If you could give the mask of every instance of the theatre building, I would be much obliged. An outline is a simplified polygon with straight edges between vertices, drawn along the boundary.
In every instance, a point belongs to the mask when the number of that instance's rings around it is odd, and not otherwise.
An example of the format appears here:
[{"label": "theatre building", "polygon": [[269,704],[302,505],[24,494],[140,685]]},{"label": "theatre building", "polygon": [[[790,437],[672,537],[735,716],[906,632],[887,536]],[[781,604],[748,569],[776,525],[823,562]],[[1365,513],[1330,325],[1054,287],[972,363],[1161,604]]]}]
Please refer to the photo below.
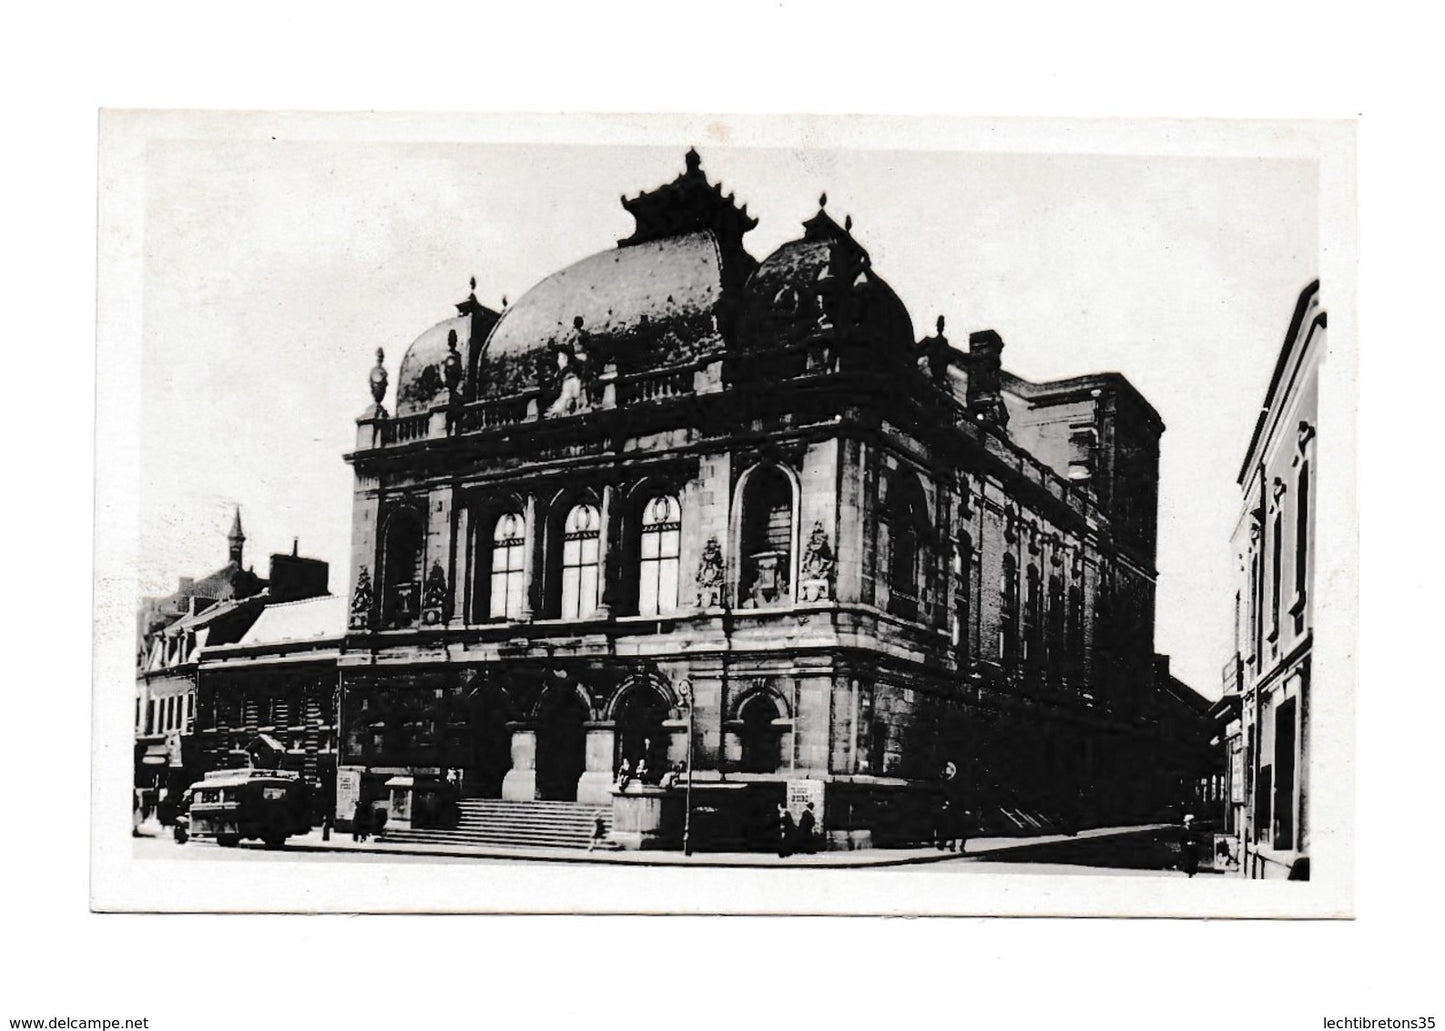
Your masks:
[{"label": "theatre building", "polygon": [[[389,413],[383,353],[371,373],[372,402],[357,421],[349,626],[340,656],[342,764],[376,787],[395,777],[450,776],[467,798],[609,807],[620,822],[631,792],[673,797],[690,775],[694,833],[716,842],[766,836],[775,805],[812,800],[833,845],[882,844],[925,837],[949,762],[955,790],[1002,829],[1039,830],[1078,818],[1104,822],[1146,817],[1176,799],[1181,783],[1166,771],[1153,647],[1159,415],[1115,372],[1033,384],[1003,370],[1000,335],[980,328],[959,348],[945,336],[942,317],[923,339],[858,238],[821,206],[796,237],[759,261],[744,246],[755,220],[710,180],[693,151],[674,181],[622,201],[637,223],[631,236],[544,279],[509,307],[488,308],[473,293],[404,352]],[[627,846],[675,844],[675,825],[628,824]]]},{"label": "theatre building", "polygon": [[1231,828],[1239,838],[1244,872],[1251,877],[1308,879],[1310,796],[1309,788],[1311,655],[1313,640],[1315,499],[1329,474],[1319,462],[1317,435],[1318,367],[1325,351],[1327,319],[1315,281],[1300,294],[1238,477],[1242,504],[1231,542],[1236,571],[1236,588],[1233,600],[1234,650],[1224,669],[1224,693],[1217,716],[1226,727]]}]

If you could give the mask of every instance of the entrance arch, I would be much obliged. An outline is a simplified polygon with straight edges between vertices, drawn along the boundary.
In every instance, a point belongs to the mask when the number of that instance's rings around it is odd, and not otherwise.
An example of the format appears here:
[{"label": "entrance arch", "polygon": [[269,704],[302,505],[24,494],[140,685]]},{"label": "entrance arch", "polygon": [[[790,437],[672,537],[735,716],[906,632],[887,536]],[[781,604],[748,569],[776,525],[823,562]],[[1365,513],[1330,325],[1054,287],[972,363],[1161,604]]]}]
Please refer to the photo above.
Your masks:
[{"label": "entrance arch", "polygon": [[665,772],[668,753],[668,741],[664,721],[669,717],[670,707],[668,701],[651,684],[638,684],[625,691],[614,711],[616,746],[614,765],[618,768],[625,760],[633,772],[637,771],[639,762],[645,760],[648,780],[656,780]]},{"label": "entrance arch", "polygon": [[748,697],[739,708],[741,759],[741,771],[748,773],[773,773],[782,768],[782,729],[776,724],[784,717],[780,707],[771,692],[759,691]]},{"label": "entrance arch", "polygon": [[512,765],[511,732],[509,724],[517,717],[507,693],[501,687],[487,686],[476,691],[469,700],[467,765],[463,769],[462,792],[466,797],[501,798],[504,778]]},{"label": "entrance arch", "polygon": [[536,737],[536,798],[545,800],[576,801],[578,782],[585,768],[586,736],[585,724],[592,717],[588,706],[576,690],[569,688],[555,688],[545,697],[539,710]]}]

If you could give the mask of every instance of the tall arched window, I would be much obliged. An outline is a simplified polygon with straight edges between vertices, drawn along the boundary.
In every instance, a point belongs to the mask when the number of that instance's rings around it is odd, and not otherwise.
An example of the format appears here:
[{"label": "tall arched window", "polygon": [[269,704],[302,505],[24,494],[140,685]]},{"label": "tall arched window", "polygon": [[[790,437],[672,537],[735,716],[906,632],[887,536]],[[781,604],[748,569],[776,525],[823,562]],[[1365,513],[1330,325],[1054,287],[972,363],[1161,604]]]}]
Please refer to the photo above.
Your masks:
[{"label": "tall arched window", "polygon": [[909,618],[918,618],[919,601],[923,594],[923,572],[920,561],[920,543],[926,523],[926,500],[916,478],[909,473],[899,472],[892,478],[885,514],[889,533],[888,578],[890,593],[889,610]]},{"label": "tall arched window", "polygon": [[519,619],[522,613],[525,591],[524,556],[525,548],[525,522],[519,513],[505,513],[498,518],[494,528],[492,540],[489,614],[491,618]]},{"label": "tall arched window", "polygon": [[1085,659],[1085,643],[1083,613],[1083,590],[1081,586],[1070,586],[1068,594],[1067,656],[1066,675],[1074,682],[1071,686],[1077,689],[1081,686],[1077,681],[1080,672],[1084,669]]},{"label": "tall arched window", "polygon": [[561,599],[561,619],[580,619],[591,615],[597,608],[599,597],[599,562],[600,516],[597,508],[588,502],[574,506],[568,513],[563,528]]},{"label": "tall arched window", "polygon": [[419,618],[420,612],[423,551],[423,532],[419,515],[410,509],[395,510],[388,522],[384,541],[382,603],[383,626],[390,628],[409,626]]},{"label": "tall arched window", "polygon": [[680,542],[680,505],[675,497],[663,495],[649,500],[643,510],[639,551],[638,614],[643,615],[664,614],[676,608],[678,591]]},{"label": "tall arched window", "polygon": [[953,639],[956,656],[959,662],[965,662],[970,655],[972,576],[974,551],[971,538],[966,532],[959,537],[956,574],[959,580],[955,599],[955,625]]},{"label": "tall arched window", "polygon": [[1040,574],[1038,568],[1030,562],[1026,574],[1027,580],[1024,617],[1024,627],[1025,661],[1029,666],[1037,668],[1042,665],[1043,658],[1042,637],[1042,595]]},{"label": "tall arched window", "polygon": [[1063,674],[1065,654],[1065,626],[1066,618],[1062,578],[1057,574],[1050,576],[1047,605],[1047,662],[1050,679],[1057,683]]},{"label": "tall arched window", "polygon": [[1004,664],[1012,664],[1017,661],[1018,651],[1019,586],[1018,582],[1017,563],[1012,555],[1004,555],[1000,585],[1000,605],[999,654]]},{"label": "tall arched window", "polygon": [[783,603],[792,595],[793,504],[791,483],[783,472],[773,466],[756,469],[749,478],[744,492],[741,532],[739,595],[742,608]]}]

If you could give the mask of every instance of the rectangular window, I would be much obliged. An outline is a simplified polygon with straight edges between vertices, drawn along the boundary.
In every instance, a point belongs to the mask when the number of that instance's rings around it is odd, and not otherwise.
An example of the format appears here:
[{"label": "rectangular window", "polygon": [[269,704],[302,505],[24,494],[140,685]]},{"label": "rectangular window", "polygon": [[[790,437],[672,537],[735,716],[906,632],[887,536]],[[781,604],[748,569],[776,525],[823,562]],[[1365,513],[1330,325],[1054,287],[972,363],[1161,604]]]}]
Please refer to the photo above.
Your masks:
[{"label": "rectangular window", "polygon": [[1270,637],[1271,641],[1278,638],[1282,590],[1282,515],[1277,509],[1272,527],[1271,554],[1271,592]]},{"label": "rectangular window", "polygon": [[1301,466],[1297,486],[1294,552],[1294,598],[1290,609],[1295,617],[1295,633],[1303,632],[1303,612],[1308,591],[1308,558],[1310,515],[1310,484],[1309,467],[1307,462]]}]

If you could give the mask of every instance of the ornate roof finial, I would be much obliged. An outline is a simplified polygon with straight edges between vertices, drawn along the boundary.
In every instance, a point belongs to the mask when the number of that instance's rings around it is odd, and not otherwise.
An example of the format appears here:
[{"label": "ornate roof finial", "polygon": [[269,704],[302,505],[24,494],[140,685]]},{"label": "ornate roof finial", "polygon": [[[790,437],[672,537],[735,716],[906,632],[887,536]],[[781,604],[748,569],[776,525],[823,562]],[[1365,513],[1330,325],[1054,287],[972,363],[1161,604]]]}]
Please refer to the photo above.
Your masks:
[{"label": "ornate roof finial", "polygon": [[845,232],[851,231],[853,223],[851,215],[845,215],[844,228]]},{"label": "ornate roof finial", "polygon": [[936,324],[936,331],[938,335],[943,335],[945,324],[945,317],[941,314],[937,317]]},{"label": "ornate roof finial", "polygon": [[508,299],[506,295],[503,295],[501,301],[501,305],[504,310],[508,307]]},{"label": "ornate roof finial", "polygon": [[384,350],[379,347],[376,352],[376,365],[371,371],[369,379],[370,389],[376,405],[380,406],[385,395],[388,381],[388,377],[384,364]]},{"label": "ornate roof finial", "polygon": [[584,320],[581,315],[576,315],[573,320],[573,328],[579,331],[583,330]]},{"label": "ornate roof finial", "polygon": [[475,291],[477,285],[477,281],[474,275],[469,279],[470,290]]},{"label": "ornate roof finial", "polygon": [[242,563],[243,548],[246,538],[242,529],[239,505],[236,505],[234,515],[233,524],[227,538],[229,546],[229,560],[238,566]]},{"label": "ornate roof finial", "polygon": [[697,174],[700,169],[700,156],[694,147],[691,147],[685,156],[686,169],[688,174]]},{"label": "ornate roof finial", "polygon": [[827,196],[826,192],[820,193],[819,201],[819,205],[820,209],[826,208],[827,200]]}]

